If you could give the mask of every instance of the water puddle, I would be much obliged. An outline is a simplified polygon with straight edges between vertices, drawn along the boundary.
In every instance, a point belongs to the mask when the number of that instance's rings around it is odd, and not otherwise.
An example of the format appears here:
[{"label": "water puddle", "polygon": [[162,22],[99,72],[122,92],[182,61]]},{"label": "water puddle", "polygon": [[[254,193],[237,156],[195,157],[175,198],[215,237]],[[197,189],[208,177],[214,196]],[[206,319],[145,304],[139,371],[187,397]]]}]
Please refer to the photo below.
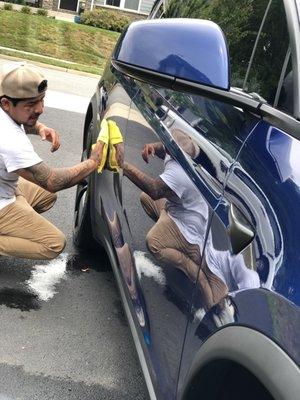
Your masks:
[{"label": "water puddle", "polygon": [[[20,309],[21,311],[25,311],[36,310],[40,308],[38,298],[35,294],[29,293],[25,291],[20,290],[11,288],[4,288],[0,290],[0,305],[4,305],[10,308]],[[1,396],[0,399],[1,400]]]}]

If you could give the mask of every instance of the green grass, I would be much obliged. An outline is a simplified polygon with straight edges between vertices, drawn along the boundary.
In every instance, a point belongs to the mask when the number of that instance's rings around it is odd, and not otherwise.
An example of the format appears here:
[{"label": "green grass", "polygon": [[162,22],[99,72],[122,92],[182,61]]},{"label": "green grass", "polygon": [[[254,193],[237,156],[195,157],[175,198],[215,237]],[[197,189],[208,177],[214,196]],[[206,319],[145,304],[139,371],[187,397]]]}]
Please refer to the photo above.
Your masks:
[{"label": "green grass", "polygon": [[[83,25],[68,22],[60,21],[41,16],[24,14],[13,11],[6,11],[0,10],[0,45],[14,49],[51,57],[58,59],[56,60],[46,59],[39,57],[21,53],[15,53],[11,51],[0,49],[0,53],[42,62],[67,68],[89,72],[98,74],[102,72],[105,63],[110,54],[119,35],[118,33]],[[60,60],[75,62],[77,64],[67,64]]]}]

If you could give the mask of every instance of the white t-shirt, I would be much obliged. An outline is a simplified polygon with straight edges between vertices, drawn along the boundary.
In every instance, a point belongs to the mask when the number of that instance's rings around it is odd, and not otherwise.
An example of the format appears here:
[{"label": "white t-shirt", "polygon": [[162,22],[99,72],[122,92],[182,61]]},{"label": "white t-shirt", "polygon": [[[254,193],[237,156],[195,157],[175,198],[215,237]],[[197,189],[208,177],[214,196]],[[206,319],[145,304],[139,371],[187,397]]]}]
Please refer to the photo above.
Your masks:
[{"label": "white t-shirt", "polygon": [[203,244],[207,227],[208,217],[208,206],[197,188],[196,188],[191,180],[187,175],[182,167],[173,159],[168,154],[165,158],[165,168],[160,177],[166,184],[178,197],[178,202],[174,201],[166,201],[166,210],[169,216],[172,218],[187,241],[192,244],[198,244],[202,253],[203,248]]},{"label": "white t-shirt", "polygon": [[0,106],[0,209],[15,201],[15,191],[18,181],[18,176],[14,171],[22,168],[26,168],[41,162],[42,160],[35,152],[32,145],[25,132],[24,128],[12,120],[9,115],[4,112]]},{"label": "white t-shirt", "polygon": [[[208,215],[208,207],[204,199],[191,180],[180,165],[173,159],[167,155],[165,159],[165,171],[159,176],[176,194],[179,198],[179,202],[171,201],[167,201],[166,208],[168,215],[172,218],[187,241],[193,244],[198,244],[202,254],[203,248],[203,243],[207,227]],[[248,288],[256,288],[260,287],[259,277],[256,271],[251,270],[246,266],[242,255],[231,255],[229,251],[222,251],[214,249],[211,238],[211,234],[209,234],[205,250],[205,256],[209,269],[225,283],[230,291]]]},{"label": "white t-shirt", "polygon": [[260,288],[260,280],[257,272],[248,268],[246,265],[242,254],[235,255],[231,255],[229,251],[221,251],[214,248],[212,243],[211,236],[208,237],[205,249],[205,256],[209,269],[223,281],[227,285],[229,292],[243,289],[256,288]]}]

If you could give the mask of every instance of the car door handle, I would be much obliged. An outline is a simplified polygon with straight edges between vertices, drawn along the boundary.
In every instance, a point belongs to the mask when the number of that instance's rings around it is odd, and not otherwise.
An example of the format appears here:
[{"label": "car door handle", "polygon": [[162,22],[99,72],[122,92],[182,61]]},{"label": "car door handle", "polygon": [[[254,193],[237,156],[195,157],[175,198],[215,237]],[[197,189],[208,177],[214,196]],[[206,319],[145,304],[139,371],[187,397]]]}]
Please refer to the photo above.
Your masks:
[{"label": "car door handle", "polygon": [[247,226],[240,220],[238,216],[235,207],[231,203],[229,213],[229,224],[228,231],[232,249],[233,254],[238,254],[250,244],[253,239],[255,234],[254,231]]}]

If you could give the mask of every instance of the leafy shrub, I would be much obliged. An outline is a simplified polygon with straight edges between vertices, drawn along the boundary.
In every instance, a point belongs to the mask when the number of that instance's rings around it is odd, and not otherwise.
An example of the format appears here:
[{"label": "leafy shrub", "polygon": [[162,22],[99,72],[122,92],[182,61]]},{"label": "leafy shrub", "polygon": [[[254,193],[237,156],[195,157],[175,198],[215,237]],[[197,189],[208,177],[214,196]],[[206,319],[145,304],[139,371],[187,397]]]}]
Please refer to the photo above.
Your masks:
[{"label": "leafy shrub", "polygon": [[85,11],[81,16],[81,23],[86,25],[90,25],[96,27],[104,29],[118,32],[122,32],[123,30],[130,22],[129,18],[119,13],[111,11],[100,9],[96,9],[91,11]]},{"label": "leafy shrub", "polygon": [[30,7],[28,6],[24,6],[21,8],[21,12],[25,14],[32,14],[32,11]]},{"label": "leafy shrub", "polygon": [[13,5],[10,3],[5,3],[3,8],[5,9],[3,10],[12,11],[13,9]]},{"label": "leafy shrub", "polygon": [[41,16],[45,16],[45,18],[48,14],[48,11],[44,9],[40,8],[38,9],[37,10],[36,14]]},{"label": "leafy shrub", "polygon": [[15,0],[17,1],[13,1],[17,4],[22,5],[26,5],[26,4],[25,0]]}]

